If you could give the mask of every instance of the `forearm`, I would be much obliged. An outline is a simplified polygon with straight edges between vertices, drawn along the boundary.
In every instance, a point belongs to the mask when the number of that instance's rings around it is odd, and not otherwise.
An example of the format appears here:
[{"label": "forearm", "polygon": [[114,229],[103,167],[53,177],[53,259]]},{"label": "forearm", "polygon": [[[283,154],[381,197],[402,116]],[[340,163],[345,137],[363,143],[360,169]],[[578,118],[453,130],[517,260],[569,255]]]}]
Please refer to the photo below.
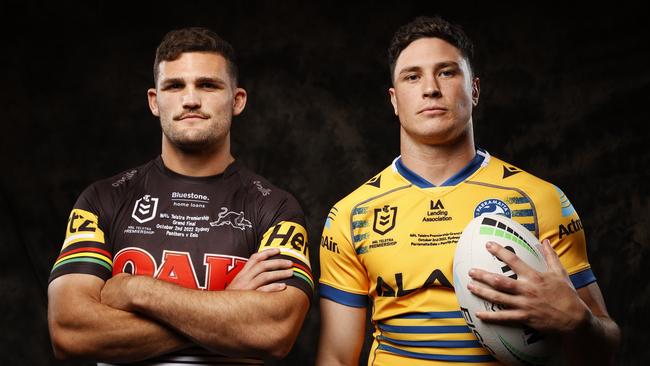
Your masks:
[{"label": "forearm", "polygon": [[281,358],[288,353],[298,333],[309,305],[308,298],[298,289],[291,287],[279,292],[265,293],[257,291],[200,291],[187,289],[171,284],[146,278],[140,278],[139,295],[133,298],[134,310],[163,322],[203,346],[223,354]]},{"label": "forearm", "polygon": [[115,309],[100,303],[98,297],[74,291],[69,285],[63,281],[51,284],[48,308],[48,322],[54,351],[57,358],[69,358],[86,359],[98,361],[117,362],[135,361],[145,359],[186,347],[191,344],[189,340],[157,322],[139,315]]},{"label": "forearm", "polygon": [[599,365],[614,364],[614,356],[620,341],[620,330],[614,321],[608,317],[604,316],[597,316],[589,313],[587,321],[572,333],[562,336],[564,353],[569,365]]}]

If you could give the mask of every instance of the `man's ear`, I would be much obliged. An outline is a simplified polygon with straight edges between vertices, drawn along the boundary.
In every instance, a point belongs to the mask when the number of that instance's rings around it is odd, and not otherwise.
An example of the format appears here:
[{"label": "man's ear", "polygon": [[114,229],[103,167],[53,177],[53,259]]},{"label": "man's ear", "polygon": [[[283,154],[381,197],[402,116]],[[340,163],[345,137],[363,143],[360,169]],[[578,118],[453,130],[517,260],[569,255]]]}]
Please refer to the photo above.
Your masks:
[{"label": "man's ear", "polygon": [[159,117],[161,117],[160,116],[157,99],[157,92],[155,88],[151,88],[147,90],[147,92],[148,104],[151,111],[154,116]]},{"label": "man's ear", "polygon": [[478,106],[480,91],[480,80],[478,77],[474,77],[472,81],[472,102],[474,107]]},{"label": "man's ear", "polygon": [[395,89],[392,87],[388,89],[389,94],[391,103],[393,106],[394,110],[394,114],[397,116],[399,116],[396,98]]},{"label": "man's ear", "polygon": [[235,88],[234,92],[233,105],[233,116],[236,116],[242,113],[242,112],[245,108],[247,100],[247,92],[242,88]]}]

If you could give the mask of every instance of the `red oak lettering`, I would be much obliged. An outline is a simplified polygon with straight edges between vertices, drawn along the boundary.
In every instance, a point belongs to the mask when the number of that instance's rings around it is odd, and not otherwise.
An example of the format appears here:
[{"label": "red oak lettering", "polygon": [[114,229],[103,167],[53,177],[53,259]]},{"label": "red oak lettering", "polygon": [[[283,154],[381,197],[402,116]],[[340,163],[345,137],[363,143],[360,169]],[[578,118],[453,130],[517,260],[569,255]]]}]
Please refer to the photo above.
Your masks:
[{"label": "red oak lettering", "polygon": [[198,280],[191,261],[189,253],[185,252],[165,251],[163,253],[163,261],[155,277],[158,279],[177,284],[184,287],[192,289],[199,289]]},{"label": "red oak lettering", "polygon": [[161,263],[159,267],[151,254],[141,248],[129,247],[121,250],[114,256],[113,275],[125,272],[137,275],[149,276],[188,288],[193,289],[224,290],[245,265],[248,259],[239,257],[205,253],[204,258],[204,264],[206,272],[204,286],[200,284],[189,252],[164,251]]},{"label": "red oak lettering", "polygon": [[[121,250],[115,255],[113,265],[113,275],[126,272],[135,275],[153,276],[156,270],[156,264],[154,258],[146,251],[139,248],[130,247]],[[126,270],[129,265],[131,265],[131,271]]]},{"label": "red oak lettering", "polygon": [[205,254],[204,263],[207,267],[206,282],[206,288],[209,290],[224,290],[234,278],[242,269],[247,261],[245,259],[237,257],[220,256],[209,254]]}]

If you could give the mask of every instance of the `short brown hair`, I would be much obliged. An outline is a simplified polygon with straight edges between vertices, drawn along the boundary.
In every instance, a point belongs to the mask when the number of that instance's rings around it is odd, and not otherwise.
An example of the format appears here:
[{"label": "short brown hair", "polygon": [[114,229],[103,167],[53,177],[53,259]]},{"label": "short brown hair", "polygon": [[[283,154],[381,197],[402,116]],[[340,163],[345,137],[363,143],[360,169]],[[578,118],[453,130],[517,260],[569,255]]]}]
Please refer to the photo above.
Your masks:
[{"label": "short brown hair", "polygon": [[438,16],[434,17],[417,17],[412,21],[400,27],[395,33],[393,37],[388,50],[389,64],[391,75],[391,80],[393,80],[396,63],[399,56],[404,49],[414,41],[423,38],[439,38],[446,41],[458,49],[467,61],[472,71],[473,45],[471,41],[460,26],[453,24]]},{"label": "short brown hair", "polygon": [[236,86],[237,83],[238,73],[236,62],[236,56],[233,47],[226,41],[220,37],[214,32],[208,29],[199,27],[191,27],[170,31],[164,36],[156,51],[154,66],[154,82],[157,84],[159,69],[159,64],[163,61],[172,61],[178,59],[182,53],[193,52],[209,52],[216,53],[224,57],[227,62],[228,71]]}]

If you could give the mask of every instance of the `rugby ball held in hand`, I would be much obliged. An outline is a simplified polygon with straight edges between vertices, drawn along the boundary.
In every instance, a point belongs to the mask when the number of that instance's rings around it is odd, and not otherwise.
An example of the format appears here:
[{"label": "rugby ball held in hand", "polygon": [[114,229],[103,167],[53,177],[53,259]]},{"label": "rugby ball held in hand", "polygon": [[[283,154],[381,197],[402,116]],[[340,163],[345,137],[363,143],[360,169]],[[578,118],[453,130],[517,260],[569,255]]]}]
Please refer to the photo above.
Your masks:
[{"label": "rugby ball held in hand", "polygon": [[515,254],[522,260],[537,271],[546,272],[546,264],[539,241],[533,234],[520,224],[502,215],[492,214],[485,214],[473,219],[465,228],[457,244],[453,266],[454,289],[465,321],[479,341],[493,356],[506,365],[544,365],[552,361],[553,342],[542,334],[529,327],[483,322],[474,315],[478,311],[499,311],[505,307],[479,298],[470,292],[467,287],[471,279],[468,273],[470,269],[477,268],[517,279],[517,275],[509,266],[487,251],[486,243],[490,241],[498,243]]}]

